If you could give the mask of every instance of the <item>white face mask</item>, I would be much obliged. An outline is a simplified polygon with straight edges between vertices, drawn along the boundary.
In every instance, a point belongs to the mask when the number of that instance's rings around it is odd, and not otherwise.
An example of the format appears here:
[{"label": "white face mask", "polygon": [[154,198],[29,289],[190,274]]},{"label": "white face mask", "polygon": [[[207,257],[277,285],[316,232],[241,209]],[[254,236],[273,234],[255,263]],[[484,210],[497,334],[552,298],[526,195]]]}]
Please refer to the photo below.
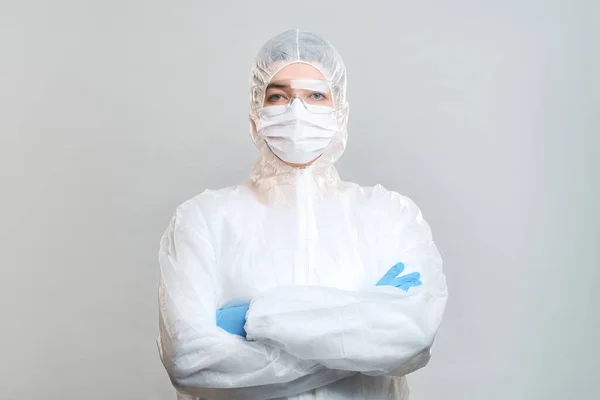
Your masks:
[{"label": "white face mask", "polygon": [[338,128],[333,108],[324,106],[304,105],[300,99],[294,99],[291,105],[282,105],[266,107],[260,110],[260,116],[256,122],[258,133],[262,136],[273,153],[283,161],[294,164],[305,164],[321,156],[329,145]]}]

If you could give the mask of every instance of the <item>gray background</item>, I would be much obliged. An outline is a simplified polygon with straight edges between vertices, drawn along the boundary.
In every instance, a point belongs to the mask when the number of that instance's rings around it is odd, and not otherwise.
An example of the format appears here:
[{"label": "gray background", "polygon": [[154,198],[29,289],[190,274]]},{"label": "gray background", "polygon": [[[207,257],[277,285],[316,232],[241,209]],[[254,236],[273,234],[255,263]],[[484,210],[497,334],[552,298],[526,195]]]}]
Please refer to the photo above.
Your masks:
[{"label": "gray background", "polygon": [[600,366],[597,339],[600,335],[598,171],[599,119],[599,2],[525,0],[408,2],[286,1],[215,2],[185,1],[21,1],[0,2],[0,168],[1,174],[0,399],[137,399],[158,400],[175,398],[156,352],[157,313],[156,301],[158,241],[176,205],[204,189],[227,186],[245,179],[257,154],[247,132],[247,80],[253,55],[267,38],[293,26],[313,30],[333,41],[348,67],[351,110],[349,148],[338,165],[342,177],[366,185],[381,183],[412,198],[420,205],[443,254],[451,296],[430,366],[410,376],[414,400],[595,399]]}]

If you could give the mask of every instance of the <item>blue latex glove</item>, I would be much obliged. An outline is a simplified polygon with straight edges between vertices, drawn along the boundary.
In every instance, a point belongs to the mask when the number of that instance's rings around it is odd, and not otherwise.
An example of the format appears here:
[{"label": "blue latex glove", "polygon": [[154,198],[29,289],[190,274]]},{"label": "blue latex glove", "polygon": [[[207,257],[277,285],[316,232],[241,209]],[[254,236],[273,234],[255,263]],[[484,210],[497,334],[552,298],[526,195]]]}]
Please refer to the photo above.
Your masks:
[{"label": "blue latex glove", "polygon": [[405,267],[403,263],[397,263],[377,282],[376,286],[394,286],[403,290],[407,292],[409,288],[422,285],[419,272],[414,272],[403,276],[399,276]]},{"label": "blue latex glove", "polygon": [[216,320],[217,326],[232,334],[238,335],[246,338],[246,334],[244,327],[246,320],[246,314],[249,308],[249,305],[243,305],[241,306],[229,307],[217,310],[216,315]]}]

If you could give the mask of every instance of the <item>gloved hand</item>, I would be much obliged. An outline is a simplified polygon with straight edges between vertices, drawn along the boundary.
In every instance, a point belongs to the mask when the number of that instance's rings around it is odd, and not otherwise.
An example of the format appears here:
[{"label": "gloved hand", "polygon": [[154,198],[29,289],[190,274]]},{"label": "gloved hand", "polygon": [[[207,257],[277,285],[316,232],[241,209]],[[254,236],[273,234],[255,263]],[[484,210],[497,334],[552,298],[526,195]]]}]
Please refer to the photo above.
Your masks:
[{"label": "gloved hand", "polygon": [[243,305],[241,306],[229,307],[217,310],[216,315],[216,320],[217,326],[232,334],[238,335],[246,338],[246,334],[244,327],[246,320],[246,314],[249,308],[249,305]]},{"label": "gloved hand", "polygon": [[400,262],[395,265],[377,282],[376,286],[394,286],[403,290],[407,292],[409,288],[421,285],[420,276],[420,272],[415,272],[402,276],[398,276],[404,269],[404,264]]}]

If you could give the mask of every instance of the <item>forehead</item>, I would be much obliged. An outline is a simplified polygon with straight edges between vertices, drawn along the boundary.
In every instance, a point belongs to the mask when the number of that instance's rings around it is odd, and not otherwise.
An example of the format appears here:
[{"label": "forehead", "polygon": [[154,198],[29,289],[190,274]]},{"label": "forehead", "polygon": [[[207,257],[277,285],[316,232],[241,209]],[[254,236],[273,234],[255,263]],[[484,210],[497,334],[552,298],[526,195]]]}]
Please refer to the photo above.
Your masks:
[{"label": "forehead", "polygon": [[270,81],[273,82],[285,80],[300,79],[326,80],[325,76],[315,67],[309,64],[305,63],[300,63],[298,62],[287,65],[280,70],[272,77]]}]

